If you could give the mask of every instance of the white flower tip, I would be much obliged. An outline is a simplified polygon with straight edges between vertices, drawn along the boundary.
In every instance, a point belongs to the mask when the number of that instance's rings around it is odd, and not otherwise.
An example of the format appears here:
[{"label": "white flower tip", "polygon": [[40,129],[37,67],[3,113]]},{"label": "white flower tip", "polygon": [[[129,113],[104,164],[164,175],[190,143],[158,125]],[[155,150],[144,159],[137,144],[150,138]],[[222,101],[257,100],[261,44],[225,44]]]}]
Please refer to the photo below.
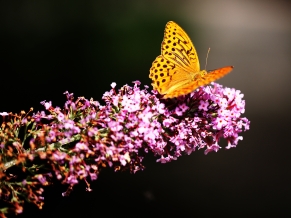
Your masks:
[{"label": "white flower tip", "polygon": [[115,88],[116,87],[116,83],[114,82],[112,82],[111,85],[112,88]]}]

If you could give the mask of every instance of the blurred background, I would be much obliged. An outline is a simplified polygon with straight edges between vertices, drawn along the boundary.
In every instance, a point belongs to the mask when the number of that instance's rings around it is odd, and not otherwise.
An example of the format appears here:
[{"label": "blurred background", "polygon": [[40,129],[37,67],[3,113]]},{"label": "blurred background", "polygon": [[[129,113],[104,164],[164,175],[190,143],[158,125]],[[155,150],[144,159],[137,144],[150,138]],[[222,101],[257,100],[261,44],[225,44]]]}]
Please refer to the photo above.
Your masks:
[{"label": "blurred background", "polygon": [[59,185],[47,188],[45,207],[41,211],[32,206],[26,207],[24,213],[17,217],[59,217],[72,216],[96,217],[105,214],[109,216],[146,217],[166,217],[170,216],[191,217],[210,217],[215,216],[236,217],[276,215],[278,217],[291,217],[291,150],[290,135],[291,23],[291,1],[252,0],[170,0],[76,1],[2,1],[0,9],[0,25],[1,100],[0,111],[17,112],[34,107],[36,111],[43,109],[39,102],[44,100],[52,101],[54,106],[63,106],[66,97],[61,93],[67,90],[78,96],[92,97],[102,104],[101,97],[104,92],[110,90],[110,83],[116,82],[118,88],[135,80],[140,80],[142,85],[151,85],[148,76],[152,61],[159,55],[165,24],[171,20],[177,22],[189,35],[195,45],[203,69],[208,48],[210,47],[207,69],[214,69],[228,65],[235,65],[234,71],[218,82],[224,85],[240,90],[244,93],[246,102],[246,116],[251,122],[250,130],[243,134],[244,140],[239,142],[238,147],[228,150],[222,149],[217,153],[209,153],[206,157],[201,150],[167,164],[156,163],[154,157],[149,156],[144,162],[146,169],[133,175],[127,172],[114,173],[112,169],[106,169],[99,176],[98,180],[92,183],[93,192],[85,192],[85,185],[81,183],[67,199],[60,195],[67,188]]}]

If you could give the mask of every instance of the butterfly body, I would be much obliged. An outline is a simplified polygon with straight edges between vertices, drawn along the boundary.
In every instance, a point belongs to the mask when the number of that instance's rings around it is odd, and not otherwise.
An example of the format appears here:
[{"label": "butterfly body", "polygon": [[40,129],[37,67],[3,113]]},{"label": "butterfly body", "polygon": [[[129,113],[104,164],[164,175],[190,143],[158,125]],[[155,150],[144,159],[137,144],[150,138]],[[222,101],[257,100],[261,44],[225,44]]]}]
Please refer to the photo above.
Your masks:
[{"label": "butterfly body", "polygon": [[218,79],[231,71],[234,67],[230,66],[207,72],[206,70],[200,70],[200,66],[196,50],[191,40],[184,30],[179,25],[172,21],[171,21],[166,24],[163,41],[161,48],[161,55],[158,56],[152,64],[149,77],[153,80],[152,84],[153,88],[163,95],[163,98],[170,98],[177,97],[181,95],[185,95],[190,93],[199,87],[207,84]]}]

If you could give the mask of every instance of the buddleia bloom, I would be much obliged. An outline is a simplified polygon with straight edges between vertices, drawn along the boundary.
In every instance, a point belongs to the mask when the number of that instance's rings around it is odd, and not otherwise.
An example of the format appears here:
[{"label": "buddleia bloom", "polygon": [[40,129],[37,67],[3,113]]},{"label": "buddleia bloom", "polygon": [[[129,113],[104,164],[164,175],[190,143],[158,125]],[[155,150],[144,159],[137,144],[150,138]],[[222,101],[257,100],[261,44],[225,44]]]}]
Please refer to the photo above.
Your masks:
[{"label": "buddleia bloom", "polygon": [[[52,102],[48,101],[41,102],[45,109],[30,116],[9,114],[5,112],[1,113],[5,125],[1,127],[0,142],[3,155],[1,165],[1,180],[13,180],[13,184],[2,183],[1,193],[6,193],[6,199],[10,200],[10,206],[21,212],[23,200],[27,199],[41,208],[43,203],[42,187],[51,184],[54,179],[68,185],[68,190],[62,194],[67,196],[74,186],[82,180],[87,184],[87,191],[91,191],[88,180],[96,180],[103,167],[112,167],[115,171],[128,169],[133,173],[144,169],[143,160],[147,153],[152,152],[159,163],[166,163],[176,159],[184,154],[190,154],[197,149],[204,149],[204,154],[221,149],[219,143],[222,138],[228,141],[227,149],[234,148],[243,137],[238,134],[249,129],[249,120],[241,116],[245,110],[245,102],[241,93],[237,90],[223,87],[215,83],[211,86],[201,87],[187,95],[165,100],[155,91],[149,92],[147,86],[141,90],[139,81],[135,81],[133,86],[126,85],[117,91],[115,82],[111,84],[111,90],[105,93],[102,98],[106,104],[102,105],[96,101],[82,97],[74,98],[73,94],[65,92],[67,100],[63,107],[53,106]],[[22,172],[21,177],[6,173],[11,166],[18,167]],[[24,128],[24,137],[20,138],[15,132],[20,131],[20,128]],[[6,122],[14,116],[14,121]]]}]

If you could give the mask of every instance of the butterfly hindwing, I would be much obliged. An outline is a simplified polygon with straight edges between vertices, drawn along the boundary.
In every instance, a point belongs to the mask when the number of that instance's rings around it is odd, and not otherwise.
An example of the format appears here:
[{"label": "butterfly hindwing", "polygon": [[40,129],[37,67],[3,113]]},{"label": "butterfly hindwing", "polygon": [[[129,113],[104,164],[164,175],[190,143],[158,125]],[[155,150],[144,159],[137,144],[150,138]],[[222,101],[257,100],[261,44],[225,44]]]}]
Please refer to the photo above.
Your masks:
[{"label": "butterfly hindwing", "polygon": [[217,80],[218,79],[224,76],[230,72],[232,71],[233,67],[234,66],[228,66],[214,70],[208,71],[208,72],[203,78],[202,76],[202,80],[200,84],[198,85],[201,86],[202,86],[210,83]]},{"label": "butterfly hindwing", "polygon": [[[179,77],[179,79],[173,78],[172,82],[170,82],[169,87],[167,93],[165,93],[164,98],[170,98],[177,97],[181,95],[185,95],[190,93],[194,90],[201,86],[207,85],[208,84],[222,77],[230,72],[233,68],[233,66],[228,66],[226,67],[225,67],[210,71],[206,73],[206,74],[202,72],[202,73],[193,74],[193,77],[188,78],[190,74],[186,72],[180,72]],[[179,83],[173,81],[177,81],[178,79]]]},{"label": "butterfly hindwing", "polygon": [[152,66],[150,69],[150,73],[149,77],[151,78],[153,82],[152,83],[153,88],[159,92],[160,94],[164,94],[166,93],[169,86],[170,82],[172,79],[172,75],[176,75],[174,74],[178,73],[178,69],[175,65],[166,59],[161,55],[159,56],[158,56],[152,64]]}]

